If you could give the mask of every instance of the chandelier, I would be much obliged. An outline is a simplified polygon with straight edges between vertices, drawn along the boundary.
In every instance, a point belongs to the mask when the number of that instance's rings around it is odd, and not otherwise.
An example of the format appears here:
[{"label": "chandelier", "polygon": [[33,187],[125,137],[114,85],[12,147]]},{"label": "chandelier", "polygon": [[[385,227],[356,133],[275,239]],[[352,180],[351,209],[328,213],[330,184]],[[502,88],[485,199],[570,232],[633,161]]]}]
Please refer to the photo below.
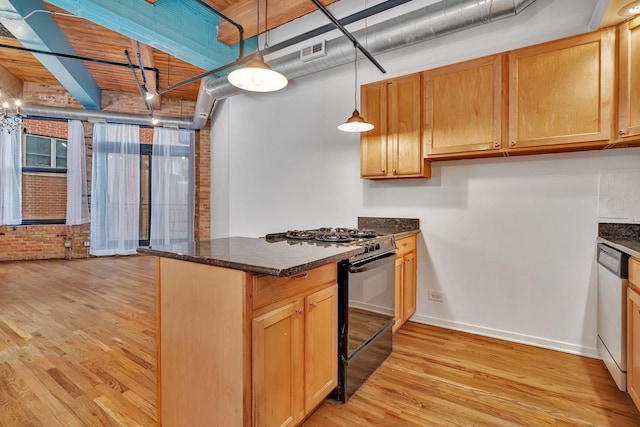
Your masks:
[{"label": "chandelier", "polygon": [[15,100],[13,108],[11,108],[9,102],[5,100],[2,103],[0,107],[0,121],[3,131],[6,130],[10,135],[12,131],[18,131],[21,125],[22,112],[22,108],[20,100]]}]

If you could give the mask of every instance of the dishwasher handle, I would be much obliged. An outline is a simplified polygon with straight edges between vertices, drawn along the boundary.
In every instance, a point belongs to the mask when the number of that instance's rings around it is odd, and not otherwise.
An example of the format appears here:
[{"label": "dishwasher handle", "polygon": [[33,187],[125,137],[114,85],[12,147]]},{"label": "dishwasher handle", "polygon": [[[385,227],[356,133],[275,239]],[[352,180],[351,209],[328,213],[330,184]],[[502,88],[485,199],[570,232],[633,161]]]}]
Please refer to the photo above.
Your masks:
[{"label": "dishwasher handle", "polygon": [[604,267],[619,278],[624,279],[628,279],[628,255],[611,247],[601,243],[598,244],[597,258],[598,264]]}]

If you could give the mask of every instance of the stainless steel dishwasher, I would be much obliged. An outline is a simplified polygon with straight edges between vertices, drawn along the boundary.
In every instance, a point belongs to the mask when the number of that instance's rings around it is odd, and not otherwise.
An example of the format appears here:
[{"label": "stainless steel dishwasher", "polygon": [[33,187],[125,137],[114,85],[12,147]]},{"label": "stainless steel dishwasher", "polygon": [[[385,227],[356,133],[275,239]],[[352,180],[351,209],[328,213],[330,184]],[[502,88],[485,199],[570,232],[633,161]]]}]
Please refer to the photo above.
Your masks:
[{"label": "stainless steel dishwasher", "polygon": [[597,268],[597,298],[597,326],[598,338],[597,345],[599,353],[617,385],[621,391],[626,391],[626,373],[627,369],[626,322],[626,297],[628,282],[628,255],[604,244],[598,244],[597,259],[598,263]]}]

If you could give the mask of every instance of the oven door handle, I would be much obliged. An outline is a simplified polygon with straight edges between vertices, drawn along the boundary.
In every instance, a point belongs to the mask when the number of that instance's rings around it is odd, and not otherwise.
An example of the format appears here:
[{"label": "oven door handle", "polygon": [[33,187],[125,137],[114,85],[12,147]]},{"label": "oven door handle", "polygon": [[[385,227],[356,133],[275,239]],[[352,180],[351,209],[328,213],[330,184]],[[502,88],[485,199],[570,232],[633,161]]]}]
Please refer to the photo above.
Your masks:
[{"label": "oven door handle", "polygon": [[364,262],[359,264],[355,264],[349,267],[349,273],[361,273],[373,270],[373,269],[377,268],[382,264],[388,262],[387,258],[391,257],[395,257],[396,253],[394,252],[390,252],[376,258],[376,259]]}]

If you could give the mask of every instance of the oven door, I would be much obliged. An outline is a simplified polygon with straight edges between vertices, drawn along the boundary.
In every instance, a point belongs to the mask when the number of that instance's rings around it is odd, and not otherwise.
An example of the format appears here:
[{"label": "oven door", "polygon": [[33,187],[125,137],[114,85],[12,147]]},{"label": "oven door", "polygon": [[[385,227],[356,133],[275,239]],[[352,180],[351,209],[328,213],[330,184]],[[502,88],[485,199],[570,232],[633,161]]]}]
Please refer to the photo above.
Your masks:
[{"label": "oven door", "polygon": [[348,359],[371,341],[386,327],[393,322],[395,305],[395,251],[349,265],[348,270],[347,302],[348,308],[346,315],[346,337],[343,337],[343,357]]}]

